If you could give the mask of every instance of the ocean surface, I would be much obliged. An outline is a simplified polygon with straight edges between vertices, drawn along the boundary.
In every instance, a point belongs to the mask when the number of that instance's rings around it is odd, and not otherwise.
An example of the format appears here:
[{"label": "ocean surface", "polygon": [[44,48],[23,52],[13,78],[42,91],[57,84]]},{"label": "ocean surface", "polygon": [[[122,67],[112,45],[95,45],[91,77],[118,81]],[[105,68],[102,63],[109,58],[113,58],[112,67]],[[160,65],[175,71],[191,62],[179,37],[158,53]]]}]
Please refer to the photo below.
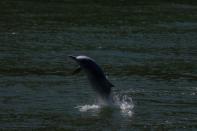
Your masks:
[{"label": "ocean surface", "polygon": [[[121,1],[108,1],[56,0],[45,0],[41,1],[35,0],[4,0],[0,2],[0,112],[0,130],[42,130],[101,131],[150,131],[197,131],[197,4],[192,1],[172,2],[153,1],[151,2],[144,1],[133,2],[125,0]],[[83,71],[75,76],[71,73],[79,66],[66,56],[71,55],[87,55],[94,59],[103,69],[108,78],[115,86],[112,88],[113,96],[116,106],[112,107],[101,107],[97,101],[96,95],[89,84]]]}]

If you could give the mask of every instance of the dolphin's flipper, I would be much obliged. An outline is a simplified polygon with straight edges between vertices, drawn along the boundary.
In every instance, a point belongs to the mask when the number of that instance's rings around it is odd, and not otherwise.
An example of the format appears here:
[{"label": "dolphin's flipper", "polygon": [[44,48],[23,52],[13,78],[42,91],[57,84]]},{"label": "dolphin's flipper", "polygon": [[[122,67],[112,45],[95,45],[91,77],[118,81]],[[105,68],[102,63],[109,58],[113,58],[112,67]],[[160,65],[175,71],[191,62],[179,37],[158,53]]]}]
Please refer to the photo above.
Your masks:
[{"label": "dolphin's flipper", "polygon": [[114,86],[110,81],[106,79],[106,82],[109,87],[114,87]]},{"label": "dolphin's flipper", "polygon": [[81,70],[81,67],[78,67],[77,69],[73,71],[72,75],[78,74]]}]

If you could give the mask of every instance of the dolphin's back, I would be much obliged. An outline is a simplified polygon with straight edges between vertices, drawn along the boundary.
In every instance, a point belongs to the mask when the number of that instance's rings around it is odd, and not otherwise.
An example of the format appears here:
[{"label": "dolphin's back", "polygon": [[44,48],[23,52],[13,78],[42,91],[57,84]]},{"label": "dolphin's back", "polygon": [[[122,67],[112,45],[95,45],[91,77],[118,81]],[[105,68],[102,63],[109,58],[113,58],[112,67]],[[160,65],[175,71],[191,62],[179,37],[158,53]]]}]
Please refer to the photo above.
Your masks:
[{"label": "dolphin's back", "polygon": [[92,86],[93,86],[94,90],[96,90],[100,95],[109,96],[111,92],[111,87],[113,87],[113,86],[108,80],[99,65],[97,65],[94,61],[91,63],[91,67],[89,67],[89,72],[87,72],[88,76],[89,79]]}]

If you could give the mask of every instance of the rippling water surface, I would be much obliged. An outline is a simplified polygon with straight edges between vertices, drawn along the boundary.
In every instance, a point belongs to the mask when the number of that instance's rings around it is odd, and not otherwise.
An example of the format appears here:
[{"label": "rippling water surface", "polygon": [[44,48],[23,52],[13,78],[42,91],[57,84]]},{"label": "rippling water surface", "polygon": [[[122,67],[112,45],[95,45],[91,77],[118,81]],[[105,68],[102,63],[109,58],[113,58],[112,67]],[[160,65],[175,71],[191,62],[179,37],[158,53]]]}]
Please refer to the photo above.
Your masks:
[{"label": "rippling water surface", "polygon": [[[197,130],[197,16],[197,5],[190,3],[171,3],[157,2],[148,3],[144,2],[134,3],[126,1],[107,2],[101,1],[93,2],[89,1],[83,2],[79,0],[71,1],[57,0],[59,1],[25,1],[21,0],[15,1],[8,0],[6,1],[1,1],[0,42],[0,129],[53,130]],[[113,89],[114,98],[118,106],[106,108],[100,107],[96,101],[95,94],[89,85],[85,75],[82,73],[72,76],[72,71],[78,66],[66,56],[71,54],[76,55],[83,54],[94,58],[97,62],[104,70],[110,80],[115,86]]]}]

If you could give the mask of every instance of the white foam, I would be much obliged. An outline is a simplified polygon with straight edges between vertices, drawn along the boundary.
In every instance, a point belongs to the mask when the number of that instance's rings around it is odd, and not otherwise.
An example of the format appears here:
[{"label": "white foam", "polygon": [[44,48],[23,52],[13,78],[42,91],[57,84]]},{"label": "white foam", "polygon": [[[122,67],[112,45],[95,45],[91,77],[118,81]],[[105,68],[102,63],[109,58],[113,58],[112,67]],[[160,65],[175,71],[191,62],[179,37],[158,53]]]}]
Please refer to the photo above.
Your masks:
[{"label": "white foam", "polygon": [[130,97],[126,95],[121,96],[119,95],[114,95],[114,101],[117,107],[118,106],[120,109],[122,114],[130,117],[133,115],[133,111],[134,105],[131,97]]},{"label": "white foam", "polygon": [[[133,114],[133,111],[134,105],[131,97],[130,97],[126,95],[120,96],[122,95],[114,95],[113,97],[114,103],[113,105],[109,104],[111,105],[107,105],[112,108],[115,107],[119,109],[120,109],[120,113],[124,116],[129,116],[130,118]],[[99,110],[103,108],[101,107],[106,107],[106,105],[104,105],[99,102],[97,104],[87,105],[83,105],[75,107],[81,112],[90,112],[88,111],[93,112],[91,111],[95,112],[99,111]]]},{"label": "white foam", "polygon": [[86,112],[92,110],[99,110],[101,107],[98,105],[94,104],[92,105],[87,105],[79,106],[75,107],[78,108],[80,112]]}]

